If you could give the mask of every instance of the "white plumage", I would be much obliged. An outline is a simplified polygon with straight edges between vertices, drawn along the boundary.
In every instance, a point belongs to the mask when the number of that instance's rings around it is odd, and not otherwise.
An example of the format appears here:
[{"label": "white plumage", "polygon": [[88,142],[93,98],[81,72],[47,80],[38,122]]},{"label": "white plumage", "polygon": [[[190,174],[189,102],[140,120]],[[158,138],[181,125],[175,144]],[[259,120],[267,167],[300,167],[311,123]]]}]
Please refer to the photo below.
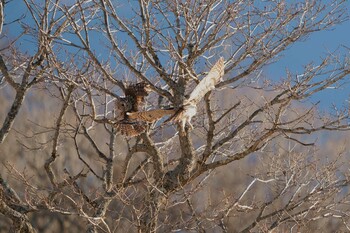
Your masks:
[{"label": "white plumage", "polygon": [[222,81],[222,78],[224,74],[224,59],[221,57],[211,69],[206,77],[202,79],[192,92],[186,102],[190,102],[194,104],[196,104],[203,98],[206,93],[214,89],[215,89],[215,85],[220,81]]},{"label": "white plumage", "polygon": [[216,84],[221,81],[224,74],[224,59],[221,57],[211,69],[206,77],[202,79],[192,92],[189,97],[189,98],[185,100],[183,107],[171,118],[177,122],[181,122],[181,126],[184,131],[186,123],[193,129],[191,122],[192,117],[196,115],[197,111],[196,106],[200,100],[204,97],[205,94],[214,89]]}]

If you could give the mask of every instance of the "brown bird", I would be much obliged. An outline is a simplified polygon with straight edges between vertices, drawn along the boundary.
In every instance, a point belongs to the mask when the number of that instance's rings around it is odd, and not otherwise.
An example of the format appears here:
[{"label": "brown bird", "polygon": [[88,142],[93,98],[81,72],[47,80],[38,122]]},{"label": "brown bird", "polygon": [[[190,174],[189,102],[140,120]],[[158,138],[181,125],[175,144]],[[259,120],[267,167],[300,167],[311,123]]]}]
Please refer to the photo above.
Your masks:
[{"label": "brown bird", "polygon": [[128,123],[118,123],[125,125],[118,126],[121,132],[125,134],[128,131],[133,132],[129,134],[138,135],[137,132],[142,133],[146,128],[145,123],[150,123],[160,119],[167,115],[173,115],[165,122],[173,121],[181,123],[182,130],[184,130],[186,123],[193,129],[191,122],[192,117],[196,115],[197,111],[197,105],[204,95],[215,88],[215,86],[222,78],[224,74],[224,59],[221,57],[211,69],[206,77],[202,79],[191,93],[188,99],[185,100],[180,108],[176,109],[156,109],[145,111],[141,111],[140,109],[144,104],[144,99],[148,94],[147,85],[139,83],[128,87],[125,92],[126,96],[120,99],[116,105],[116,110],[119,110],[120,114],[118,119],[120,119]]},{"label": "brown bird", "polygon": [[134,137],[139,135],[145,131],[147,127],[146,124],[139,122],[130,122],[126,121],[124,122],[119,122],[115,124],[115,128],[123,135],[130,137]]},{"label": "brown bird", "polygon": [[141,111],[145,103],[145,98],[151,90],[148,84],[142,83],[135,83],[137,84],[132,84],[127,87],[125,91],[125,97],[121,97],[116,99],[115,106],[115,118],[116,122],[114,125],[115,127],[121,134],[132,137],[136,136],[140,134],[146,130],[146,123],[142,122],[137,122],[128,118],[127,112]]},{"label": "brown bird", "polygon": [[153,110],[144,111],[138,112],[127,112],[128,119],[133,120],[141,121],[146,122],[153,122],[160,119],[165,116],[168,115],[174,114],[176,111],[175,109],[155,109]]},{"label": "brown bird", "polygon": [[129,85],[125,90],[125,96],[132,104],[132,110],[128,110],[131,111],[141,111],[145,104],[145,97],[147,97],[151,90],[150,87],[150,85],[142,82],[143,83],[138,83]]}]

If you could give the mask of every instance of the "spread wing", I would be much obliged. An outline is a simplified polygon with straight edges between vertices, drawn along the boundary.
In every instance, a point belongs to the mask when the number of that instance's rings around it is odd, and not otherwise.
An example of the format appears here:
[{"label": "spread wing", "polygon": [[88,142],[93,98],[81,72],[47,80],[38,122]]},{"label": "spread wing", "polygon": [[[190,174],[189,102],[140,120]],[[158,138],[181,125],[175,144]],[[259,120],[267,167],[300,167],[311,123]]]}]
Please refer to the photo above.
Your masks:
[{"label": "spread wing", "polygon": [[[186,101],[191,104],[194,108],[181,108],[181,110],[169,109],[158,109],[146,111],[140,111],[140,107],[144,102],[144,98],[149,94],[149,88],[147,84],[139,83],[129,86],[125,92],[125,103],[120,107],[122,112],[126,113],[124,116],[124,122],[119,122],[114,125],[118,131],[127,136],[137,136],[146,130],[146,122],[153,122],[167,115],[173,115],[170,119],[177,121],[182,120],[182,127],[184,128],[186,122],[190,123],[191,118],[195,114],[195,106],[204,96],[208,92],[214,89],[216,84],[217,84],[224,74],[224,59],[221,57],[211,69],[206,77],[202,79],[200,83],[195,88]],[[188,115],[186,119],[182,119],[185,111]],[[131,105],[131,112],[128,111],[129,105]]]},{"label": "spread wing", "polygon": [[144,122],[133,120],[127,115],[128,112],[132,111],[138,112],[143,106],[145,102],[145,97],[149,94],[150,90],[149,85],[145,83],[135,83],[137,84],[132,84],[128,86],[125,90],[125,97],[120,97],[116,99],[115,106],[115,118],[116,122],[113,126],[122,134],[131,137],[137,136],[142,133],[146,130],[146,123]]},{"label": "spread wing", "polygon": [[146,125],[139,122],[122,122],[124,123],[119,122],[114,125],[117,130],[122,134],[126,136],[133,137],[137,136],[144,132],[146,129]]},{"label": "spread wing", "polygon": [[195,105],[203,98],[206,93],[214,89],[216,84],[220,81],[224,74],[224,59],[221,57],[211,69],[206,77],[202,79],[198,85],[195,88],[190,95],[189,99],[186,101]]},{"label": "spread wing", "polygon": [[152,110],[140,112],[129,112],[127,113],[128,117],[129,120],[133,120],[145,122],[153,122],[167,115],[170,115],[175,113],[175,110],[173,109],[154,109],[156,110]]}]

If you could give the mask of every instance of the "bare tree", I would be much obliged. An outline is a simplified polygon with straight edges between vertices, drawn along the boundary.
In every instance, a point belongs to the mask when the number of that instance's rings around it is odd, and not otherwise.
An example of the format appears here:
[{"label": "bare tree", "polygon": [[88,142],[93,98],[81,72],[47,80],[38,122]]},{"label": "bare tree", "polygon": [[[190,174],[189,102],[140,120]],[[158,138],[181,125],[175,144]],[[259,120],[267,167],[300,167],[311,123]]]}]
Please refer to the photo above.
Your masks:
[{"label": "bare tree", "polygon": [[[173,231],[194,232],[231,232],[312,231],[319,225],[331,230],[349,229],[348,214],[348,164],[343,165],[346,155],[345,148],[327,150],[314,139],[328,131],[336,134],[349,129],[349,111],[347,107],[322,114],[309,98],[329,87],[345,84],[350,72],[348,57],[331,53],[318,64],[310,62],[301,73],[288,72],[283,80],[262,77],[263,68],[276,61],[287,48],[319,31],[330,29],[347,20],[345,1],[304,1],[296,4],[288,1],[149,1],[145,0],[117,3],[108,0],[90,1],[46,1],[43,5],[33,0],[24,0],[25,14],[10,22],[6,21],[9,7],[17,2],[0,2],[2,31],[2,40],[6,40],[8,45],[0,52],[1,98],[6,100],[0,133],[0,144],[2,167],[0,182],[0,223],[5,226],[0,231],[29,232],[77,231],[96,232],[168,232]],[[124,136],[120,124],[137,124],[126,120],[116,121],[115,105],[124,99],[130,84],[142,82],[151,89],[142,110],[166,109],[181,110],[190,94],[220,57],[225,61],[225,76],[200,101],[191,127],[172,122],[164,122],[165,117],[151,123],[143,123],[140,136]],[[18,35],[13,38],[4,35],[5,30],[20,25]],[[11,98],[5,96],[4,92],[11,92]]]}]

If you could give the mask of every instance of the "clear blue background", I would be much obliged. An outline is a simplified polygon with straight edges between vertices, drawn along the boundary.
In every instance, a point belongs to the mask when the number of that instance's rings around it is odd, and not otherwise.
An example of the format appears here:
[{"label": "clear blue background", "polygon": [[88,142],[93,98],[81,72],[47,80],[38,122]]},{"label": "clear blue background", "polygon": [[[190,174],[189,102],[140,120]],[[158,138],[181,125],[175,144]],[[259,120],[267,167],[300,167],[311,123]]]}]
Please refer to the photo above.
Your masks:
[{"label": "clear blue background", "polygon": [[[333,52],[341,57],[345,55],[350,58],[350,21],[346,21],[331,30],[316,32],[303,41],[297,42],[283,52],[279,60],[265,68],[266,75],[274,80],[286,77],[286,69],[293,73],[301,73],[304,66],[313,61],[315,66],[321,62],[322,58]],[[346,103],[350,96],[350,85],[348,84],[335,89],[329,88],[315,95],[311,98],[312,102],[321,101],[319,107],[324,110],[331,107],[333,104],[339,107]],[[345,80],[350,83],[350,76],[347,76]],[[349,3],[347,3],[348,7],[350,8]]]},{"label": "clear blue background", "polygon": [[[312,34],[305,40],[295,43],[280,55],[278,61],[265,67],[264,70],[266,77],[272,80],[278,80],[286,77],[286,68],[293,73],[299,73],[303,71],[303,66],[313,61],[316,66],[320,62],[322,57],[325,57],[328,53],[333,52],[344,55],[350,56],[350,21],[347,21],[331,30],[316,32]],[[319,107],[324,110],[328,109],[334,104],[339,107],[346,103],[350,96],[350,85],[344,85],[337,89],[327,89],[322,92],[315,95],[311,98],[312,102],[321,101]],[[5,22],[10,22],[16,19],[21,15],[25,13],[25,12],[30,15],[22,1],[19,5],[17,1],[10,1],[6,6],[6,15]],[[15,23],[4,27],[3,35],[7,33],[13,38],[21,31],[19,24]],[[26,49],[30,52],[30,45],[28,48],[28,44],[22,44],[22,49]],[[350,9],[350,3],[347,1],[347,8]],[[345,78],[350,81],[350,76]],[[33,22],[28,22],[29,24]]]}]

